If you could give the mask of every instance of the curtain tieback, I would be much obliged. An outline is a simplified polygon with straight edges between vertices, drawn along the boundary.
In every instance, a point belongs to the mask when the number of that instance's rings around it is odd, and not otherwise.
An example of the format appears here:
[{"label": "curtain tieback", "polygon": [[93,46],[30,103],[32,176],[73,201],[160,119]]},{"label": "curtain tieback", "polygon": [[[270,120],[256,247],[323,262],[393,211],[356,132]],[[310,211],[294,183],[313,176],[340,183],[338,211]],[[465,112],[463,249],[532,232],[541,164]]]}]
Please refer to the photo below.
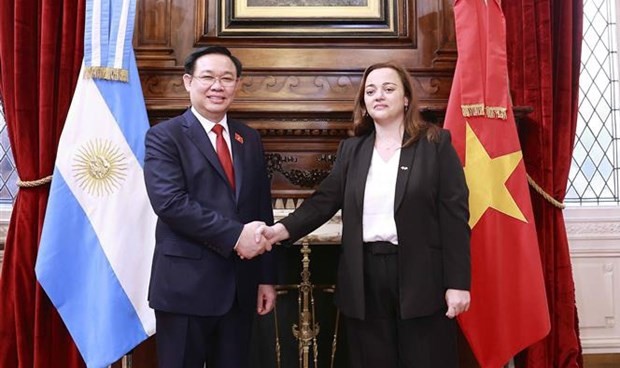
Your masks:
[{"label": "curtain tieback", "polygon": [[563,209],[565,208],[565,205],[554,198],[543,190],[529,175],[530,174],[526,174],[528,182],[533,189],[538,193],[545,199],[554,206],[558,208]]},{"label": "curtain tieback", "polygon": [[24,181],[18,180],[16,184],[18,187],[23,188],[32,188],[50,183],[52,179],[53,175],[50,175],[43,178],[31,181]]}]

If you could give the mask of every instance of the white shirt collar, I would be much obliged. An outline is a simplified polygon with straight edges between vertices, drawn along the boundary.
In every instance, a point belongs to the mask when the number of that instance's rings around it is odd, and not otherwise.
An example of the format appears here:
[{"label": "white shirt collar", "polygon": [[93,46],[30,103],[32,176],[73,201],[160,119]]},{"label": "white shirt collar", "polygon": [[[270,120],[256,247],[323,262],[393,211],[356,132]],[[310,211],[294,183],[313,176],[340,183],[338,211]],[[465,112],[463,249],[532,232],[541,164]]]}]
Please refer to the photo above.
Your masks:
[{"label": "white shirt collar", "polygon": [[227,115],[224,115],[223,119],[219,122],[213,122],[209,120],[204,117],[192,106],[191,109],[192,112],[198,120],[208,134],[212,129],[215,124],[219,123],[224,128],[224,132],[229,132],[227,121]]}]

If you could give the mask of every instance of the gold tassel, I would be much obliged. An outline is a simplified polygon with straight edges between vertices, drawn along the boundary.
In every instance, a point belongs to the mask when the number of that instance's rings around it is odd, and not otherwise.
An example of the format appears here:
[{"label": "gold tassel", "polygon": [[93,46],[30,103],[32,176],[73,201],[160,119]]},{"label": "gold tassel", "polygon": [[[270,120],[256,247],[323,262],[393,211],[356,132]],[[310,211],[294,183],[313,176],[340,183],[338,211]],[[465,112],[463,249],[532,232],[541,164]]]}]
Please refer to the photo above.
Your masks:
[{"label": "gold tassel", "polygon": [[486,107],[486,116],[489,118],[496,118],[504,120],[508,119],[507,118],[506,108],[502,107]]},{"label": "gold tassel", "polygon": [[106,67],[96,66],[86,67],[84,77],[90,79],[102,79],[114,81],[119,81],[128,82],[128,71],[124,69]]},{"label": "gold tassel", "polygon": [[473,104],[469,105],[461,105],[462,113],[463,117],[479,116],[483,116],[485,115],[484,110],[485,109],[484,104]]}]

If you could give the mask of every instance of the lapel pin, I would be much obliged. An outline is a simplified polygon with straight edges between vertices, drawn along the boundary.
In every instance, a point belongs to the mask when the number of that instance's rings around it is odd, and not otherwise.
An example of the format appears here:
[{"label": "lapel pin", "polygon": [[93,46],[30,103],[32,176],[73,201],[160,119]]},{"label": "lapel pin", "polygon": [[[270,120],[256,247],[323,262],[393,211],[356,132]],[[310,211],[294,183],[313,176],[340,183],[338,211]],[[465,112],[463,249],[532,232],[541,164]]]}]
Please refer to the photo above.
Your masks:
[{"label": "lapel pin", "polygon": [[244,143],[244,140],[242,136],[237,133],[235,133],[234,137],[236,141],[237,141],[242,144]]},{"label": "lapel pin", "polygon": [[408,170],[408,167],[404,166],[401,166],[400,169],[403,170]]}]

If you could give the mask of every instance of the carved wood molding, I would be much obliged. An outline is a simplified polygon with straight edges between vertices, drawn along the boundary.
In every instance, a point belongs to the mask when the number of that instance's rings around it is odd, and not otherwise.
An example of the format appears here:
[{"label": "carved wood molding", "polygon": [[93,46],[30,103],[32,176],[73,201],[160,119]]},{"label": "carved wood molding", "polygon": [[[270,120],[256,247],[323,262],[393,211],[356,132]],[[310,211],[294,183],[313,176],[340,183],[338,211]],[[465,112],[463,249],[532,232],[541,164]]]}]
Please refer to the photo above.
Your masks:
[{"label": "carved wood molding", "polygon": [[253,71],[243,77],[241,87],[237,97],[250,96],[258,92],[262,94],[267,93],[271,96],[280,96],[283,94],[290,97],[303,97],[327,94],[331,96],[349,95],[357,90],[360,80],[360,76],[356,74],[351,74],[344,72],[337,72],[321,71],[317,72],[295,71],[269,71],[266,73],[258,71]]},{"label": "carved wood molding", "polygon": [[[351,71],[305,70],[247,70],[242,78],[241,85],[231,111],[236,112],[250,111],[267,113],[332,112],[346,113],[351,111],[354,98],[361,79],[362,70]],[[161,68],[145,67],[140,69],[142,85],[148,110],[172,110],[183,111],[189,104],[188,97],[182,82],[182,69],[178,67],[170,68]],[[423,103],[435,104],[440,101],[446,102],[449,95],[453,69],[420,69],[411,71],[417,98]]]},{"label": "carved wood molding", "polygon": [[339,138],[347,137],[351,128],[351,119],[325,116],[324,118],[295,118],[285,117],[266,119],[254,119],[250,116],[245,116],[241,114],[234,115],[244,120],[252,127],[257,130],[266,140],[275,139],[282,137],[290,137],[305,138],[309,137],[328,138],[332,137]]}]

